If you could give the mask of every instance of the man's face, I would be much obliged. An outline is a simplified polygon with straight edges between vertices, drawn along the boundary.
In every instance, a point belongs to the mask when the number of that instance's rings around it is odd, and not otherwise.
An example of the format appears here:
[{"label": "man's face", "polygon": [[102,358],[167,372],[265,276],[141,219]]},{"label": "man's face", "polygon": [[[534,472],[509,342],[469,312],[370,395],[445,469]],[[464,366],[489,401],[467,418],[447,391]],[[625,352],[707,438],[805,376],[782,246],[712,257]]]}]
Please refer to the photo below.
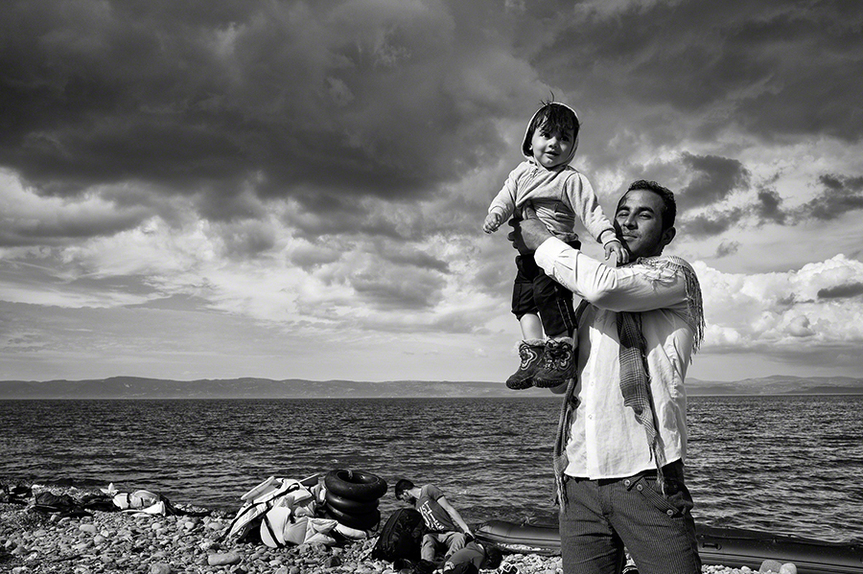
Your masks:
[{"label": "man's face", "polygon": [[411,495],[409,491],[403,491],[398,498],[403,502],[407,503],[411,505],[415,505],[416,499]]},{"label": "man's face", "polygon": [[662,231],[662,214],[664,206],[663,199],[657,194],[649,190],[635,189],[627,192],[620,200],[615,216],[615,227],[624,245],[629,251],[633,259],[640,257],[649,257],[659,255],[663,249],[674,237],[674,228]]}]

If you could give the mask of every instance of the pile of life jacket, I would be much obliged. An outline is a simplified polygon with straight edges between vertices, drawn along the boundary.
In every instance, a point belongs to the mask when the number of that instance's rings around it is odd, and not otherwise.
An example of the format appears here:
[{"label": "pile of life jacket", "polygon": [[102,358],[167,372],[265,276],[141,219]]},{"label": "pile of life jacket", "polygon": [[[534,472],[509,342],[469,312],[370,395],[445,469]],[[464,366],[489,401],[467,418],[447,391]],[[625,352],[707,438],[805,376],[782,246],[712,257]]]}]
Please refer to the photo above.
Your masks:
[{"label": "pile of life jacket", "polygon": [[322,488],[315,476],[302,480],[271,477],[241,497],[244,502],[222,538],[235,537],[241,541],[254,541],[258,539],[266,545],[273,548],[290,544],[321,543],[328,545],[335,544],[336,540],[330,534],[338,524],[335,520],[316,517],[316,510],[323,495]]}]

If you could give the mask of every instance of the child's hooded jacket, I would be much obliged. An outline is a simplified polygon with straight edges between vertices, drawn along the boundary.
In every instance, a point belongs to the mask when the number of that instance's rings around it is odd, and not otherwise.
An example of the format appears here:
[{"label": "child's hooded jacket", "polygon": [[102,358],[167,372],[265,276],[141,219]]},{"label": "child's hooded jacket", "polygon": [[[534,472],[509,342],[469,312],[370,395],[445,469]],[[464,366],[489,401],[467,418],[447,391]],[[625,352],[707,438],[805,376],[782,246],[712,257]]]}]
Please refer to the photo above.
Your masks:
[{"label": "child's hooded jacket", "polygon": [[[606,243],[615,239],[614,229],[610,221],[604,214],[588,179],[580,172],[570,166],[578,145],[577,137],[568,156],[560,165],[549,170],[536,162],[531,151],[532,133],[529,128],[541,108],[531,118],[527,125],[522,145],[522,152],[526,159],[510,173],[503,187],[491,203],[488,213],[499,213],[503,222],[516,214],[520,216],[524,207],[531,207],[552,234],[566,241],[578,239],[574,229],[576,216],[580,219],[591,236],[600,242]],[[571,110],[578,117],[575,111],[564,104],[554,102]]]}]

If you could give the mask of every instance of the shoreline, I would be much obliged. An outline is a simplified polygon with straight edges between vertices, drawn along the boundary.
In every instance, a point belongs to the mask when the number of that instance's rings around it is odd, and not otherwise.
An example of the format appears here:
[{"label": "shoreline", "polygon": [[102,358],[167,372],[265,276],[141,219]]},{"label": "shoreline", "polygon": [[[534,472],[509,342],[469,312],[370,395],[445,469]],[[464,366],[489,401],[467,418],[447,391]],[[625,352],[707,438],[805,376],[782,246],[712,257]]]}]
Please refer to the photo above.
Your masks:
[{"label": "shoreline", "polygon": [[[89,516],[69,516],[36,510],[31,496],[28,504],[0,502],[0,571],[15,574],[69,573],[84,574],[131,572],[146,574],[210,574],[221,573],[244,574],[322,574],[326,573],[401,574],[390,562],[369,558],[377,537],[356,541],[341,539],[331,546],[317,543],[271,548],[261,543],[238,542],[234,539],[219,540],[229,527],[235,514],[183,504],[171,504],[181,513],[169,515],[134,513],[88,509]],[[514,565],[520,574],[561,574],[561,556],[505,553],[503,563]],[[73,488],[56,488],[32,485],[32,495],[47,491],[57,495],[68,495],[77,500],[94,493]],[[735,569],[705,564],[701,570],[706,574],[752,574],[749,568]]]}]

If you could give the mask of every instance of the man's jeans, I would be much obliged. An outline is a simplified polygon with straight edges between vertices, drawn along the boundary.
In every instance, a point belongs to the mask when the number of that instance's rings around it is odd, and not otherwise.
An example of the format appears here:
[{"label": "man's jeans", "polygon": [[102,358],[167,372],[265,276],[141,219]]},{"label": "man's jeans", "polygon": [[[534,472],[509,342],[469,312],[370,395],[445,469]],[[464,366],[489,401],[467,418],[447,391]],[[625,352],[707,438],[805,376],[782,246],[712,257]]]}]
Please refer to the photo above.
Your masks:
[{"label": "man's jeans", "polygon": [[463,548],[467,542],[464,534],[460,532],[449,531],[447,532],[436,532],[426,533],[423,537],[421,547],[421,558],[433,562],[435,558],[436,550],[438,545],[446,546],[445,559],[447,559],[455,552]]},{"label": "man's jeans", "polygon": [[594,480],[566,477],[567,502],[560,514],[561,549],[565,574],[618,574],[621,570],[625,559],[624,545],[635,561],[640,574],[700,574],[701,562],[697,552],[694,522],[691,515],[692,499],[684,484],[683,465],[680,460],[663,467],[665,493],[660,492],[655,471],[642,473],[628,478]]}]

